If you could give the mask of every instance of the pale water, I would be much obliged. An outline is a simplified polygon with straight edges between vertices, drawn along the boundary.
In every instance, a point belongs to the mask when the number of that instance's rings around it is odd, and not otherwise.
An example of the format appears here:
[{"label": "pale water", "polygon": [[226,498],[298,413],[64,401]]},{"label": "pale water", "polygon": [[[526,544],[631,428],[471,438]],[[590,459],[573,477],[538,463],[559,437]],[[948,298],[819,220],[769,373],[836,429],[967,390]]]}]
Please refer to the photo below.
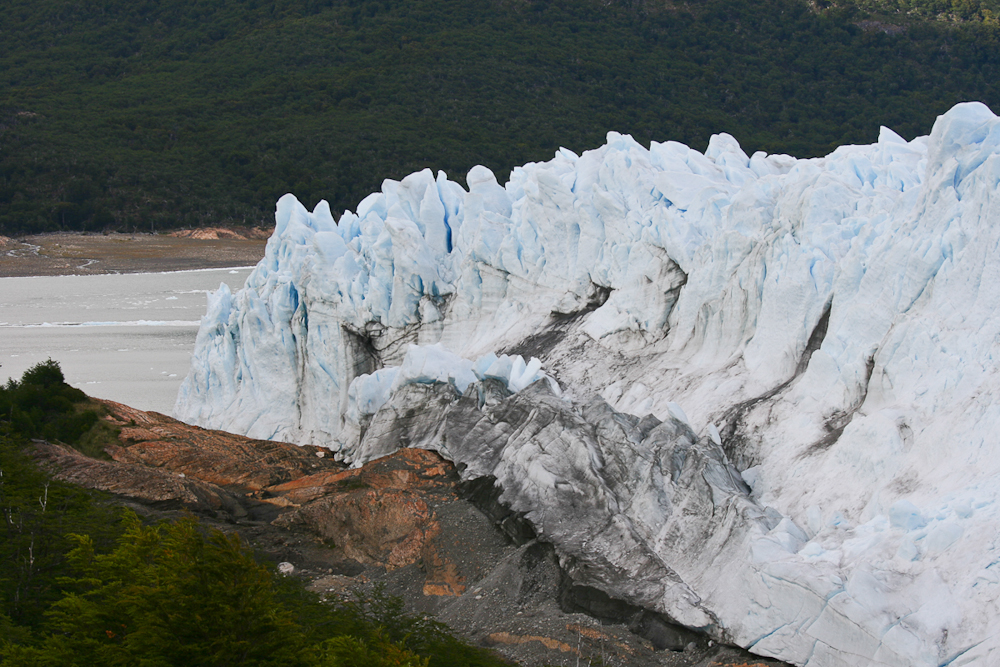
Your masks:
[{"label": "pale water", "polygon": [[0,278],[0,381],[5,382],[9,376],[18,379],[26,369],[51,357],[60,363],[67,382],[93,396],[121,402],[140,409],[171,414],[180,383],[187,373],[200,319],[205,314],[208,293],[224,282],[234,291],[242,286],[251,268],[237,268],[145,274],[11,278]]}]

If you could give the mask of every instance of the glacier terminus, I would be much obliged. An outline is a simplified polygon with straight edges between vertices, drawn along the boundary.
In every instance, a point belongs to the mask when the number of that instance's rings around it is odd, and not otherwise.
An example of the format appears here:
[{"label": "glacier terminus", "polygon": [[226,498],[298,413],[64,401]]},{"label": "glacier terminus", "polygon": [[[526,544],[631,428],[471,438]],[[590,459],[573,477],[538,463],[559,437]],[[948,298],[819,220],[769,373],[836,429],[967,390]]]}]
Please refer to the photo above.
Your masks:
[{"label": "glacier terminus", "polygon": [[393,181],[336,219],[324,201],[310,213],[291,194],[280,198],[265,257],[235,294],[224,285],[211,296],[174,414],[187,422],[256,437],[321,445],[356,467],[405,446],[432,449],[460,465],[463,478],[494,478],[503,502],[526,516],[575,580],[756,653],[811,667],[1000,665],[1000,119],[980,103],[961,103],[937,119],[929,135],[907,141],[885,127],[872,145],[843,146],[821,159],[745,153],[731,135],[713,135],[704,154],[675,142],[642,144],[612,131],[604,146],[578,155],[563,148],[549,161],[516,167],[504,186],[484,166],[471,169],[465,187],[427,170]]}]

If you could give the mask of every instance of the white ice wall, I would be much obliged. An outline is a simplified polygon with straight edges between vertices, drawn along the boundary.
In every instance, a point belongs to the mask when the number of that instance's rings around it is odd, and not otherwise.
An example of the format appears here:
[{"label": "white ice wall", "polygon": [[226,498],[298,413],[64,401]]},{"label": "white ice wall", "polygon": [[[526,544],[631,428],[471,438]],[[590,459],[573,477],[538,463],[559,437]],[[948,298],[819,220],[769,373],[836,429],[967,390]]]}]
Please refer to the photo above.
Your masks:
[{"label": "white ice wall", "polygon": [[[678,403],[697,433],[743,437],[745,475],[756,501],[787,516],[787,522],[748,548],[724,589],[707,587],[704,594],[743,645],[801,664],[960,665],[1000,660],[998,598],[1000,458],[996,438],[1000,384],[1000,121],[981,103],[960,104],[937,120],[930,135],[907,142],[886,128],[872,146],[844,146],[822,159],[744,153],[732,137],[716,134],[703,154],[671,141],[645,148],[628,137],[609,132],[607,144],[580,156],[562,149],[551,161],[517,167],[504,187],[482,166],[468,173],[469,191],[428,170],[389,182],[336,223],[324,202],[310,214],[289,194],[277,203],[276,228],[261,262],[238,294],[221,288],[211,300],[175,411],[182,420],[259,437],[322,444],[351,457],[351,380],[378,365],[399,366],[410,344],[438,344],[467,360],[503,350],[552,325],[554,314],[582,312],[610,290],[607,302],[582,317],[580,328],[592,340],[575,355],[559,349],[540,361],[571,395],[598,391],[618,410],[667,418]],[[830,320],[820,348],[804,358],[808,340],[828,308]],[[363,357],[358,345],[376,348],[376,357]]]}]

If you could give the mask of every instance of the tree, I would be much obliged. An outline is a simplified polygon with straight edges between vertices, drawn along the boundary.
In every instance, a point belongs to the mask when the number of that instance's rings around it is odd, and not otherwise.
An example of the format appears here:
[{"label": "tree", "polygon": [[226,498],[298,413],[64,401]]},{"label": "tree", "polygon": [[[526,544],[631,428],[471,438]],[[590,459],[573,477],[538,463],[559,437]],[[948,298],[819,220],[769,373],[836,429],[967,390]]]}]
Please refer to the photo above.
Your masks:
[{"label": "tree", "polygon": [[430,658],[422,658],[400,646],[383,640],[370,647],[363,641],[355,637],[341,636],[329,639],[319,646],[317,667],[428,667]]},{"label": "tree", "polygon": [[236,535],[228,536],[217,530],[205,535],[193,518],[159,526],[144,526],[134,514],[126,518],[126,530],[111,553],[98,555],[89,536],[73,535],[76,546],[68,557],[78,576],[63,580],[68,592],[47,611],[49,634],[39,647],[7,646],[4,666],[141,665],[148,667],[188,666],[285,665],[304,664],[302,636],[285,607],[275,601],[271,572],[253,560]]}]

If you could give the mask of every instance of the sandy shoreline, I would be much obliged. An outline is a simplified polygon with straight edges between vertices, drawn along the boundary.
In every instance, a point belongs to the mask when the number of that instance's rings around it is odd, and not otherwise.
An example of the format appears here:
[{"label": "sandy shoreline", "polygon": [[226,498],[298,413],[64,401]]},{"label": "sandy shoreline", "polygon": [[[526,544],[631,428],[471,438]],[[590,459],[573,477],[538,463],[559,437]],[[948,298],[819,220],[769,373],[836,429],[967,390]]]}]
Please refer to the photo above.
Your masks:
[{"label": "sandy shoreline", "polygon": [[207,233],[199,236],[230,236],[230,238],[199,238],[154,234],[102,234],[56,233],[37,235],[15,239],[0,237],[0,277],[83,275],[156,272],[249,266],[257,264],[264,254],[267,232],[255,234],[265,238],[232,238],[240,234],[218,229],[219,234]]}]

